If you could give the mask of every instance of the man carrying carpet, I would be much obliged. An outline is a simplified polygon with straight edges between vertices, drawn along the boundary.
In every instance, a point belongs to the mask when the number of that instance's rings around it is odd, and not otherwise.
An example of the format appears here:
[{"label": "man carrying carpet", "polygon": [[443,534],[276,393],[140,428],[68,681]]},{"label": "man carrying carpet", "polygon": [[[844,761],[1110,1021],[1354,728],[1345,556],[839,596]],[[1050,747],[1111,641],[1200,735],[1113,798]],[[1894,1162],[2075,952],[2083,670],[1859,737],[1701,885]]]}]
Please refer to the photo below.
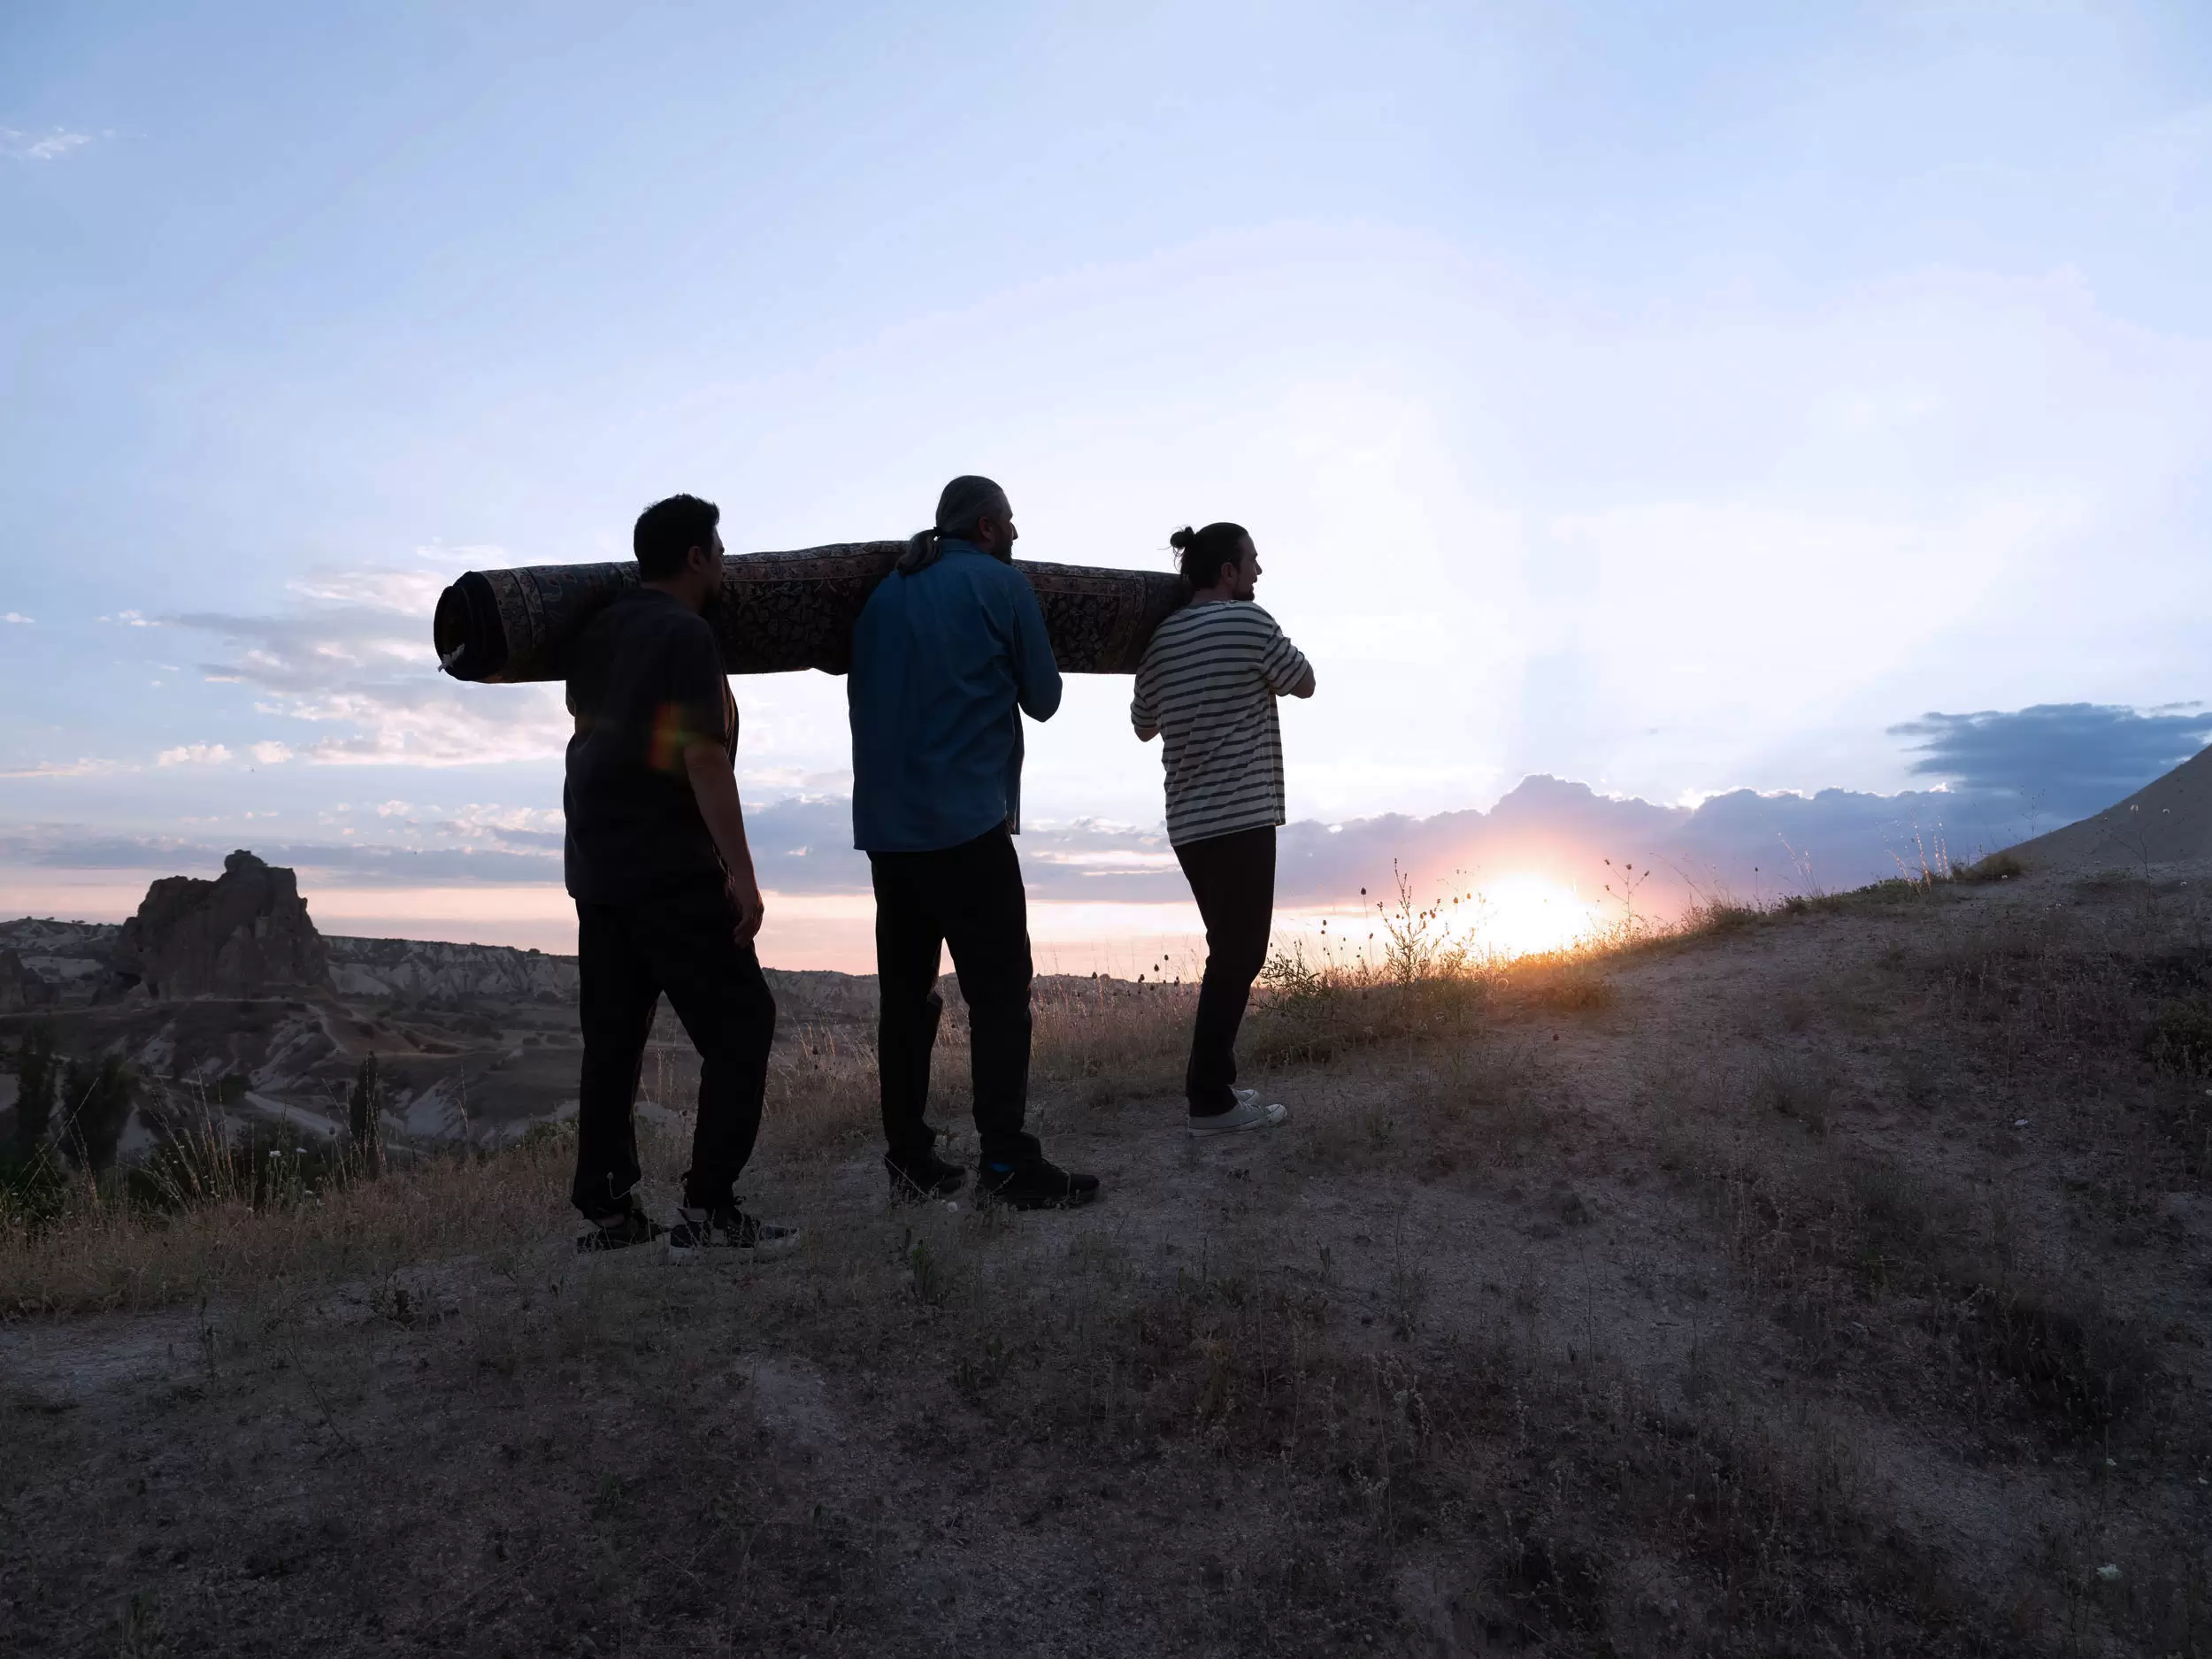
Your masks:
[{"label": "man carrying carpet", "polygon": [[702,1058],[696,1125],[679,1224],[666,1234],[671,1253],[757,1259],[790,1248],[797,1230],[758,1220],[741,1209],[733,1189],[757,1141],[777,1008],[753,948],[764,916],[733,773],[738,715],[710,622],[722,593],[724,552],[714,504],[680,495],[648,508],[633,531],[641,581],[597,614],[575,641],[566,691],[576,729],[566,753],[565,873],[578,910],[582,1057],[573,1202],[593,1224],[578,1248],[595,1251],[651,1242],[664,1234],[632,1192],[641,1176],[633,1113],[644,1051],[664,992]]},{"label": "man carrying carpet", "polygon": [[1018,830],[1023,713],[1041,722],[1058,710],[1063,687],[1034,592],[1010,561],[1017,534],[1005,494],[988,478],[956,478],[942,491],[933,528],[913,538],[895,569],[872,592],[855,628],[848,695],[853,744],[855,845],[869,855],[874,894],[879,997],[879,1064],[887,1164],[894,1194],[909,1198],[949,1195],[963,1185],[964,1171],[937,1153],[938,1132],[926,1120],[932,1052],[942,1002],[936,991],[942,950],[949,945],[969,1015],[979,1196],[1023,1209],[1081,1204],[1096,1196],[1096,1178],[1057,1168],[1024,1127],[1031,1045],[1032,963],[1023,879],[1011,837]]}]

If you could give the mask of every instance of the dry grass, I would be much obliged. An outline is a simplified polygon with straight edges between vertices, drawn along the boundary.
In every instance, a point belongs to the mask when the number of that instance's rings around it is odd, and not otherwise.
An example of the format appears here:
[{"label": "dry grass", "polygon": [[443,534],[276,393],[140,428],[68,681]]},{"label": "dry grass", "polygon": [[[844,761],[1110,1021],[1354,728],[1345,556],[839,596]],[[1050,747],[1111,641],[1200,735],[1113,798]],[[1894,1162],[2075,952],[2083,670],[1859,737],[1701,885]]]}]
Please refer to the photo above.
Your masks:
[{"label": "dry grass", "polygon": [[[882,1204],[870,1055],[825,1031],[776,1063],[760,1178],[810,1234],[795,1261],[733,1275],[562,1254],[567,1147],[552,1133],[490,1159],[422,1163],[380,1180],[149,1213],[79,1187],[64,1216],[0,1245],[0,1304],[13,1307],[0,1540],[0,1638],[23,1651],[884,1653],[2212,1654],[2206,1119],[2212,971],[2195,900],[2133,885],[2051,895],[1993,879],[1757,911],[1713,906],[1686,927],[1525,962],[1277,970],[1249,1026],[1245,1056],[1295,1102],[1293,1129],[1246,1146],[1192,1148],[1173,1136],[1191,988],[1100,987],[1040,998],[1035,1079],[1052,1135],[1118,1161],[1103,1204],[1071,1217]],[[649,1182],[671,1181],[684,1155],[680,1124],[646,1134]],[[940,1075],[956,1095],[966,1038],[952,1010]],[[95,1307],[141,1310],[111,1325],[50,1317]]]},{"label": "dry grass", "polygon": [[573,1142],[547,1135],[528,1145],[487,1159],[465,1156],[428,1159],[376,1182],[335,1181],[324,1189],[257,1204],[234,1194],[174,1210],[129,1202],[111,1182],[75,1177],[64,1186],[58,1212],[35,1230],[19,1225],[0,1250],[0,1310],[19,1315],[153,1307],[257,1289],[374,1277],[418,1262],[502,1250],[543,1230],[565,1204]]},{"label": "dry grass", "polygon": [[[181,1135],[165,1191],[134,1190],[119,1178],[65,1174],[35,1213],[0,1194],[0,1311],[52,1313],[165,1305],[262,1284],[300,1284],[376,1276],[405,1263],[514,1247],[562,1224],[573,1141],[565,1127],[549,1125],[517,1148],[489,1156],[472,1153],[424,1156],[372,1182],[338,1167],[313,1184],[273,1182],[238,1169],[237,1148],[196,1130]],[[1179,1089],[1194,989],[1104,983],[1091,995],[1046,994],[1035,1007],[1035,1083],[1063,1087],[1089,1104]],[[819,1165],[869,1151],[879,1137],[873,1049],[833,1032],[809,1029],[772,1064],[761,1144],[762,1156]],[[648,1053],[643,1094],[649,1101],[680,1102],[695,1074],[687,1052],[662,1044]],[[965,1082],[968,1055],[966,1022],[956,1003],[948,1010],[934,1064],[941,1092],[956,1096]],[[681,1168],[684,1131],[641,1125],[641,1144],[665,1148],[661,1164]]]}]

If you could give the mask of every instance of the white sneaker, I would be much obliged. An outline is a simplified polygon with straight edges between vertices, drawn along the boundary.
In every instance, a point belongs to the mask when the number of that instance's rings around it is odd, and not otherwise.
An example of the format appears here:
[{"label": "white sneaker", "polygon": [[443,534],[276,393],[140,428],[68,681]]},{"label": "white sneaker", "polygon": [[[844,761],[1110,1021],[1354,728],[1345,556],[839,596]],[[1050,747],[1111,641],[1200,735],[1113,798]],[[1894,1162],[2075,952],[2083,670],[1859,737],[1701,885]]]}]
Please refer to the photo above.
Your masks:
[{"label": "white sneaker", "polygon": [[1280,1126],[1289,1119],[1287,1107],[1279,1103],[1260,1104],[1256,1090],[1240,1090],[1237,1104],[1226,1112],[1205,1116],[1190,1116],[1187,1120],[1187,1132],[1193,1136],[1209,1136]]}]

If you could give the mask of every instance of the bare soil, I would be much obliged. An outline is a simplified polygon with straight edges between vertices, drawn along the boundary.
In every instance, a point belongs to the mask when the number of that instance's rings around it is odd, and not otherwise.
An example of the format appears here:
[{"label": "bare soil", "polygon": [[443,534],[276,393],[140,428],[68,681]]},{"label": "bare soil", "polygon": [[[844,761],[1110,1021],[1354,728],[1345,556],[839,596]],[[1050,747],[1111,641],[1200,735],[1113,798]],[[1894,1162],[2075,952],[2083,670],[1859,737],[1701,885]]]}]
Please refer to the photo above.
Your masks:
[{"label": "bare soil", "polygon": [[[483,1207],[462,1248],[288,1258],[282,1271],[91,1277],[113,1312],[38,1312],[0,1327],[0,1649],[13,1654],[2212,1654],[2212,938],[2200,887],[2173,874],[1871,891],[1765,917],[1722,911],[1696,936],[1465,983],[1284,998],[1247,1029],[1255,1080],[1294,1113],[1281,1132],[1192,1142],[1174,1089],[1181,1003],[1087,1048],[1078,1000],[1041,1037],[1036,1113],[1053,1156],[1103,1178],[1095,1208],[1025,1216],[887,1202],[873,1149],[864,1057],[849,1051],[813,1085],[785,1067],[748,1200],[808,1232],[795,1256],[749,1268],[679,1267],[653,1252],[574,1256],[557,1134],[435,1176],[442,1204]],[[681,1158],[680,1123],[651,1136],[653,1196],[666,1204]],[[50,1259],[19,1243],[14,1285]]]}]

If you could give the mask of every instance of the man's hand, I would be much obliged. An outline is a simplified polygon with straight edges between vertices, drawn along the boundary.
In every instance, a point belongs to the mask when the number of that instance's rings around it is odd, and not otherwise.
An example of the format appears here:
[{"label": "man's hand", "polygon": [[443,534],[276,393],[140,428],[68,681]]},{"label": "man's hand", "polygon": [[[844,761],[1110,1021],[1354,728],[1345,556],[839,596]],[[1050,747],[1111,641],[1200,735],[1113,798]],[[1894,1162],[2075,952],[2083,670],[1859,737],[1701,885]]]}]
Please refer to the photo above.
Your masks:
[{"label": "man's hand", "polygon": [[696,741],[686,745],[682,758],[703,818],[726,870],[726,892],[737,915],[735,935],[740,942],[750,942],[757,935],[763,922],[764,906],[745,833],[741,804],[729,756],[714,741]]},{"label": "man's hand", "polygon": [[756,938],[762,926],[764,915],[764,903],[756,879],[749,872],[746,875],[729,874],[726,876],[726,893],[736,914],[735,937],[741,943],[749,943]]}]

